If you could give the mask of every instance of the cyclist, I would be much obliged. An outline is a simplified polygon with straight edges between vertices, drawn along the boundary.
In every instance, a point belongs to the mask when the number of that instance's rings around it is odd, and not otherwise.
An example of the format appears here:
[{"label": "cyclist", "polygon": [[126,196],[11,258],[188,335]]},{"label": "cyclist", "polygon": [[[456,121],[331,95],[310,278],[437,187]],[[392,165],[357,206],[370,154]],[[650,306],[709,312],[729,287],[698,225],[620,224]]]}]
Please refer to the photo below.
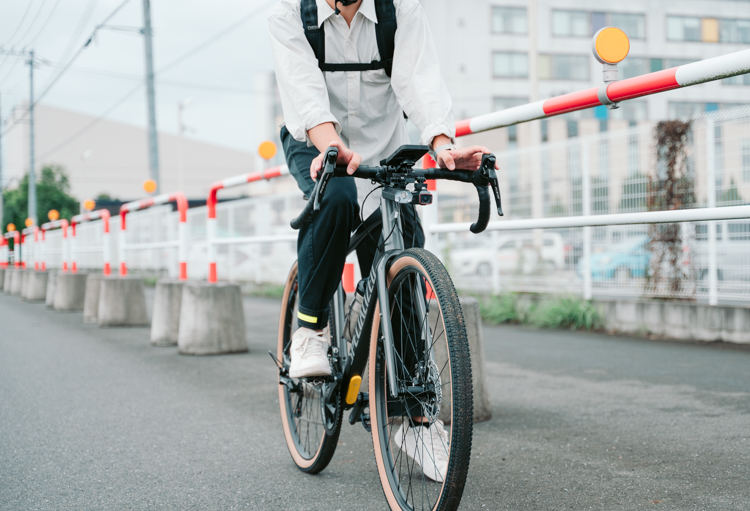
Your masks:
[{"label": "cyclist", "polygon": [[[338,146],[338,164],[346,165],[349,175],[361,164],[375,165],[409,140],[405,115],[418,127],[422,144],[429,146],[439,166],[449,169],[477,169],[487,148],[479,146],[457,149],[454,144],[455,133],[451,99],[440,73],[438,56],[424,12],[418,0],[281,0],[268,22],[285,123],[280,134],[288,166],[305,196],[310,196],[327,147]],[[290,376],[294,378],[330,376],[331,370],[327,354],[329,345],[328,306],[339,284],[345,263],[350,235],[363,219],[376,212],[379,194],[370,183],[352,178],[331,179],[320,209],[310,224],[300,230],[298,241],[299,328],[292,338]],[[445,445],[438,437],[446,438],[442,424],[434,423],[425,434],[416,434],[403,425],[397,434],[398,445],[417,462],[426,454],[444,463],[439,473],[424,471],[430,479],[441,481],[447,468],[447,452],[432,452],[432,445]],[[424,235],[411,208],[402,208],[402,221],[406,246],[424,246]],[[374,239],[356,251],[361,271],[366,274],[371,268],[378,245]]]}]

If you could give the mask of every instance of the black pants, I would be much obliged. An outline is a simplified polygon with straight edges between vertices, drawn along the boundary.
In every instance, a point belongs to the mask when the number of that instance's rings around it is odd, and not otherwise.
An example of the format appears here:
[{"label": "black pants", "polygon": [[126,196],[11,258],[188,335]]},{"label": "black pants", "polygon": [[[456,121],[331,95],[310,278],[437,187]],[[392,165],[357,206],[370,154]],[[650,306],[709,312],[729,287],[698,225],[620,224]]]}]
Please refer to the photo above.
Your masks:
[{"label": "black pants", "polygon": [[[355,178],[331,178],[319,210],[308,225],[299,230],[298,245],[299,326],[315,329],[322,329],[327,325],[329,317],[329,304],[340,282],[346,260],[351,233],[359,226],[360,221]],[[318,150],[294,139],[284,126],[280,135],[288,167],[306,197],[310,197],[315,185],[309,171],[312,160],[320,154]],[[402,207],[402,222],[406,247],[424,247],[424,235],[420,225],[416,222],[414,209],[410,207]],[[367,238],[357,249],[358,260],[363,277],[368,275],[374,261],[379,243]],[[373,239],[383,241],[379,231],[373,233]],[[379,208],[373,215],[381,216]]]}]

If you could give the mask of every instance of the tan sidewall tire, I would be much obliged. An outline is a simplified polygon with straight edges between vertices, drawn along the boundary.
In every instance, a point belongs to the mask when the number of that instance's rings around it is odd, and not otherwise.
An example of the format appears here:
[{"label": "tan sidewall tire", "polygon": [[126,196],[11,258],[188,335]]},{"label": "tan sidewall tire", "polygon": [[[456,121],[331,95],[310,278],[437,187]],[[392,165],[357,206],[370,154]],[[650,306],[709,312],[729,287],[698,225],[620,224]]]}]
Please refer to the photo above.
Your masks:
[{"label": "tan sidewall tire", "polygon": [[[370,408],[372,437],[377,466],[382,487],[387,500],[391,509],[396,510],[401,509],[391,486],[387,473],[382,451],[380,447],[380,432],[378,426],[378,408],[376,403],[370,402]],[[374,316],[371,334],[369,359],[370,363],[369,380],[369,395],[372,399],[375,394],[377,379],[377,344],[379,333],[379,303],[377,303]],[[395,260],[387,275],[387,282],[389,287],[393,279],[401,269],[407,266],[413,266],[419,268],[427,279],[431,287],[435,289],[434,285],[422,263],[410,256],[402,256]],[[444,482],[439,493],[442,499],[445,483]],[[438,499],[433,510],[437,509],[440,504],[441,499]],[[450,376],[450,364],[448,364]],[[443,321],[441,313],[441,321]]]},{"label": "tan sidewall tire", "polygon": [[[322,436],[320,444],[315,454],[308,460],[302,457],[297,450],[289,424],[288,418],[291,414],[287,407],[287,403],[284,386],[279,384],[278,386],[281,420],[285,438],[288,449],[296,465],[302,469],[306,469],[312,466],[318,458],[325,439],[325,434]],[[283,360],[285,318],[291,288],[295,281],[297,274],[297,264],[296,261],[290,271],[285,285],[280,312],[277,345],[277,356],[278,360]]]}]

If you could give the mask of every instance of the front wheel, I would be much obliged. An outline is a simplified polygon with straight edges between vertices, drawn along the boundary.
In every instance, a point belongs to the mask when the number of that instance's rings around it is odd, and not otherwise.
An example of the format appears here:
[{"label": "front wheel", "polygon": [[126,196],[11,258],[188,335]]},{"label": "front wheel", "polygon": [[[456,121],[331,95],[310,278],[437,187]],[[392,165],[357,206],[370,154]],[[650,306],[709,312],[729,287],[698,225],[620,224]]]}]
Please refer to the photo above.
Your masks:
[{"label": "front wheel", "polygon": [[[380,322],[374,321],[371,337],[369,382],[370,412],[374,450],[382,487],[391,509],[444,511],[458,509],[468,472],[472,440],[473,416],[472,374],[468,340],[463,315],[455,288],[445,268],[435,256],[422,249],[410,249],[405,251],[393,261],[387,275],[390,320],[393,332],[393,355],[398,396],[391,397],[385,357],[385,346]],[[378,318],[380,310],[377,304],[374,318]]]}]

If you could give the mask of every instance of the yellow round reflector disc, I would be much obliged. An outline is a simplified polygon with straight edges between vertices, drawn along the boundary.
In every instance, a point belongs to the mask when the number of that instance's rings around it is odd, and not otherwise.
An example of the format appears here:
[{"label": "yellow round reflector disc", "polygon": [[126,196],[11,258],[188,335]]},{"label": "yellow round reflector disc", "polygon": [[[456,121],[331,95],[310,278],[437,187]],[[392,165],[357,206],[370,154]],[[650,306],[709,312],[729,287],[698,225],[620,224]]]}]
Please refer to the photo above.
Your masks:
[{"label": "yellow round reflector disc", "polygon": [[595,56],[599,62],[606,64],[615,64],[620,62],[625,59],[629,52],[630,46],[628,37],[622,30],[612,27],[606,27],[601,29],[594,35],[593,42],[593,48]]},{"label": "yellow round reflector disc", "polygon": [[263,141],[259,146],[258,150],[258,154],[265,160],[269,160],[275,156],[277,151],[277,147],[275,143],[271,141]]},{"label": "yellow round reflector disc", "polygon": [[143,187],[144,191],[147,193],[152,193],[156,191],[157,185],[155,181],[151,179],[149,179],[144,182]]}]

